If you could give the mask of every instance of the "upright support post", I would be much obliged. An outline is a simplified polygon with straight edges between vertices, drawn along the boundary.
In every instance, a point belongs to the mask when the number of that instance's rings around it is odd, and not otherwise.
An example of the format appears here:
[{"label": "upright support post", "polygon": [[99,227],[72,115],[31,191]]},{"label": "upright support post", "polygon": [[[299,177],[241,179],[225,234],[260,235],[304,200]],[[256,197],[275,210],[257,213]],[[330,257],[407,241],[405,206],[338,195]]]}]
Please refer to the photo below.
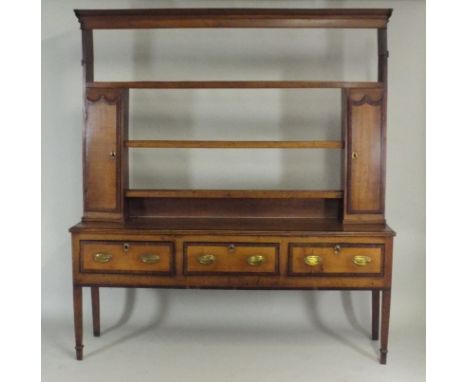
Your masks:
[{"label": "upright support post", "polygon": [[388,54],[387,47],[387,28],[379,28],[377,33],[378,47],[378,81],[382,83],[382,88],[358,88],[344,89],[342,93],[342,120],[344,145],[343,164],[343,183],[344,187],[343,210],[343,224],[366,224],[370,223],[385,224],[385,200],[386,136],[387,69]]},{"label": "upright support post", "polygon": [[84,85],[85,87],[87,82],[94,82],[94,59],[93,36],[93,31],[88,29],[82,29],[82,57],[83,77]]},{"label": "upright support post", "polygon": [[[383,91],[381,131],[382,137],[382,151],[381,155],[383,172],[382,174],[383,180],[385,176],[386,163],[387,119],[388,85],[388,61],[389,53],[388,48],[387,29],[386,27],[377,29],[378,43],[378,81],[383,83]],[[385,199],[385,188],[382,191],[382,198]],[[386,213],[383,209],[382,214]]]},{"label": "upright support post", "polygon": [[387,43],[387,28],[380,28],[377,30],[378,44],[378,81],[383,83],[386,90],[387,88],[388,63],[388,57],[389,55]]}]

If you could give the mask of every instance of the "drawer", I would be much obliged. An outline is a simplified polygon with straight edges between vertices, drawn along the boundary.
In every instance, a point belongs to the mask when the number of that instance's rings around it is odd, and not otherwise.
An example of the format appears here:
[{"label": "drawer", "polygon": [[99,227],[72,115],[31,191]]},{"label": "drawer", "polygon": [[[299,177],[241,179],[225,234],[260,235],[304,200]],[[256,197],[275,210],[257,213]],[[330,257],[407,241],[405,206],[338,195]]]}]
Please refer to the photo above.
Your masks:
[{"label": "drawer", "polygon": [[383,276],[384,252],[384,246],[381,244],[348,244],[326,243],[289,243],[288,259],[288,274],[294,276]]},{"label": "drawer", "polygon": [[279,243],[238,243],[186,242],[184,245],[184,274],[205,274],[209,275],[230,274],[278,274],[279,270]]},{"label": "drawer", "polygon": [[170,242],[121,242],[99,241],[80,241],[80,266],[82,272],[115,273],[139,273],[172,274],[174,270],[174,245]]}]

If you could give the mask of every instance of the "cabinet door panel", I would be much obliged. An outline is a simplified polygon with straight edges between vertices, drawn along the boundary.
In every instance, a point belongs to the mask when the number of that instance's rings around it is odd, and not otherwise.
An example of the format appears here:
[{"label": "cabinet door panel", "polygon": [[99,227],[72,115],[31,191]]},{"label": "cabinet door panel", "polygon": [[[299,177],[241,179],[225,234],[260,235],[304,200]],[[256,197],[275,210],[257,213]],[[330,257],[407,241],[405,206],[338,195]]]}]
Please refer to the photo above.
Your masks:
[{"label": "cabinet door panel", "polygon": [[118,187],[117,164],[116,157],[118,148],[117,145],[117,109],[116,104],[109,103],[103,98],[95,102],[88,101],[87,106],[87,112],[85,166],[85,193],[86,209],[92,211],[113,211],[117,209],[118,205],[118,198],[117,191]]},{"label": "cabinet door panel", "polygon": [[347,92],[346,123],[347,146],[346,155],[347,183],[344,220],[359,221],[374,221],[383,220],[384,206],[384,132],[384,94],[382,89],[354,89]]},{"label": "cabinet door panel", "polygon": [[367,104],[354,109],[352,114],[351,121],[352,126],[351,133],[350,152],[351,166],[350,181],[351,185],[350,202],[349,210],[363,212],[379,212],[381,207],[381,154],[380,145],[381,137],[380,122],[381,116],[380,111],[380,107],[372,106]]},{"label": "cabinet door panel", "polygon": [[128,113],[128,90],[116,89],[90,89],[86,92],[86,119],[84,135],[84,175],[84,219],[101,221],[114,220],[123,220],[124,215],[123,202],[123,193],[128,184],[127,157],[127,150],[122,144],[127,137]]}]

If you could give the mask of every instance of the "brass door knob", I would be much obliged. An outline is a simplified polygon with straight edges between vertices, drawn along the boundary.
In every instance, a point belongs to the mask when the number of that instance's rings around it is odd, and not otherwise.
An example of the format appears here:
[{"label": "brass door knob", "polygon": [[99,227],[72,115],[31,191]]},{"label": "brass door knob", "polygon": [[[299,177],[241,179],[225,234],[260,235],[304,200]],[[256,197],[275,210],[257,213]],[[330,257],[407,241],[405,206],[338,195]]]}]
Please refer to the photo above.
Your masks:
[{"label": "brass door knob", "polygon": [[107,263],[111,261],[112,260],[112,256],[111,254],[101,253],[96,253],[93,257],[94,261],[100,263]]},{"label": "brass door knob", "polygon": [[371,261],[371,258],[368,256],[354,256],[352,260],[355,265],[360,266],[364,266],[368,265]]},{"label": "brass door knob", "polygon": [[254,266],[258,266],[264,263],[265,261],[265,260],[264,256],[260,255],[254,255],[253,256],[249,256],[246,260],[249,265]]},{"label": "brass door knob", "polygon": [[352,152],[352,156],[351,154],[353,160],[358,158],[358,153],[356,152]]},{"label": "brass door knob", "polygon": [[146,264],[150,264],[159,263],[160,261],[160,256],[155,254],[144,254],[140,256],[141,263],[142,262]]},{"label": "brass door knob", "polygon": [[322,259],[320,256],[314,255],[304,256],[304,263],[309,266],[316,266],[322,263]]},{"label": "brass door knob", "polygon": [[203,254],[205,255],[200,255],[197,259],[200,264],[205,265],[209,265],[214,263],[216,259],[216,258],[214,255],[210,254]]}]

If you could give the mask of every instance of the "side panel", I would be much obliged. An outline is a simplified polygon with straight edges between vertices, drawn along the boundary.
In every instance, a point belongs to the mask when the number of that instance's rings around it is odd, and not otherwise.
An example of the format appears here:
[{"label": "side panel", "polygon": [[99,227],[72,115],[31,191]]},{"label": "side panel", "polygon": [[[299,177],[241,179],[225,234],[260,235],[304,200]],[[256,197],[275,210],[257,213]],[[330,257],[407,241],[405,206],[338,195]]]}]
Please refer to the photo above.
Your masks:
[{"label": "side panel", "polygon": [[384,93],[383,89],[352,89],[344,92],[345,99],[344,103],[345,139],[346,143],[345,158],[345,179],[344,222],[354,222],[371,223],[384,222],[384,192],[385,158]]},{"label": "side panel", "polygon": [[86,93],[86,101],[85,124],[83,148],[84,214],[84,220],[123,220],[123,191],[126,186],[126,167],[127,149],[122,146],[127,134],[128,91],[117,89],[88,89]]}]

